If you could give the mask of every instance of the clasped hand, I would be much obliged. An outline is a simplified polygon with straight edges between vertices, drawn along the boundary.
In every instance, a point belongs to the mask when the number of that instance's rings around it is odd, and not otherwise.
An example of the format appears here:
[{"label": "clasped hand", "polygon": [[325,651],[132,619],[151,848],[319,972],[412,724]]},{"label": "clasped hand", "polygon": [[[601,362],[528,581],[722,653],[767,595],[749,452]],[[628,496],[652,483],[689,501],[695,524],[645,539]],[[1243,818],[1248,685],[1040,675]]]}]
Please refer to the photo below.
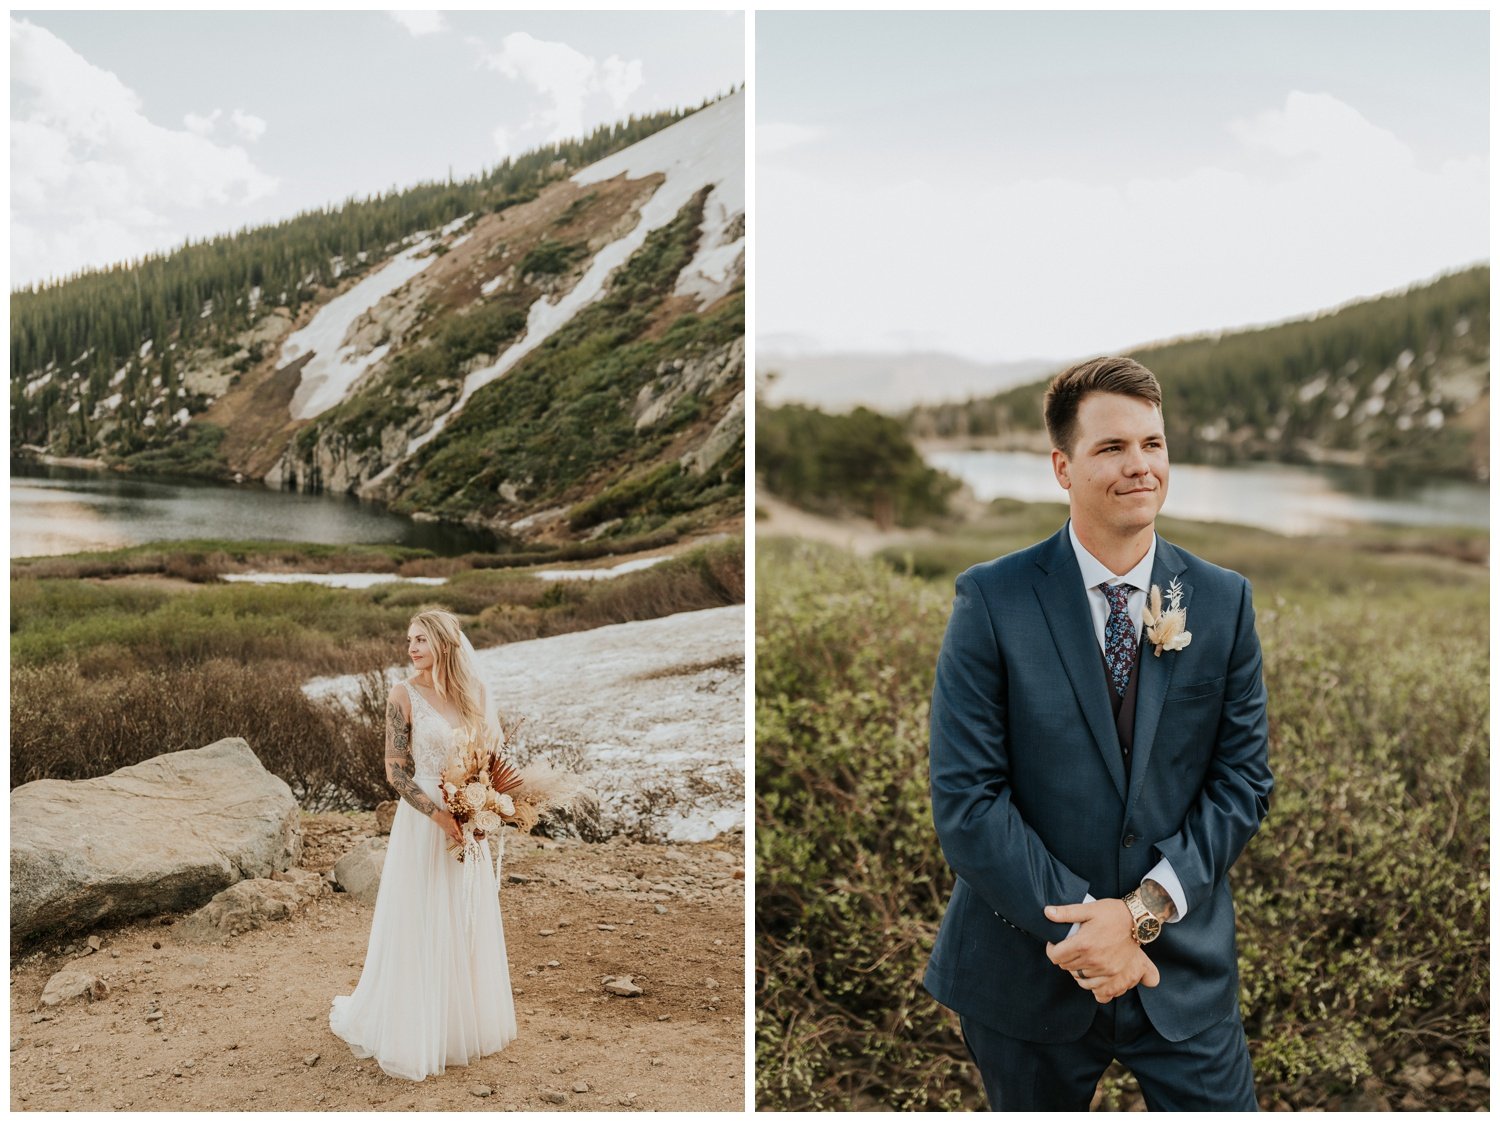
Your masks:
[{"label": "clasped hand", "polygon": [[1112,898],[1082,904],[1049,906],[1044,909],[1046,919],[1056,922],[1081,924],[1077,932],[1058,943],[1047,943],[1046,953],[1053,963],[1070,973],[1080,987],[1090,991],[1101,1005],[1141,984],[1154,988],[1160,981],[1159,971],[1132,937],[1133,920],[1129,909],[1122,900]]}]

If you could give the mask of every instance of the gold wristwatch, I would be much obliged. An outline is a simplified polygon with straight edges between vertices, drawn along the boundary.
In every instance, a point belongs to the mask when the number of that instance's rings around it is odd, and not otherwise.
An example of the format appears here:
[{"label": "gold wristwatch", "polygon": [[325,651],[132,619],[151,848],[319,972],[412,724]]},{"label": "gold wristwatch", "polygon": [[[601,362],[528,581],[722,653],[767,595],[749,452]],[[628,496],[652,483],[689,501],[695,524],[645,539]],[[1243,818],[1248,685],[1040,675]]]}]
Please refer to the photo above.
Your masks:
[{"label": "gold wristwatch", "polygon": [[1150,912],[1141,901],[1137,890],[1132,890],[1121,897],[1130,911],[1133,921],[1132,935],[1138,946],[1150,943],[1160,935],[1162,928],[1162,921]]}]

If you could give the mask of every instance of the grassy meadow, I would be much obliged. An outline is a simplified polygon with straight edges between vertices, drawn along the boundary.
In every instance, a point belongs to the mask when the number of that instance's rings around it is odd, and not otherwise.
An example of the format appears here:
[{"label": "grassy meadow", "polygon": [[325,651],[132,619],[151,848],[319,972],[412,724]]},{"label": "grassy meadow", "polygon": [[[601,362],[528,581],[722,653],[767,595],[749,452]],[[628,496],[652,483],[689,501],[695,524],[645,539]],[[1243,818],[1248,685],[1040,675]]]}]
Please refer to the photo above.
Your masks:
[{"label": "grassy meadow", "polygon": [[[1291,539],[1254,529],[1162,519],[1163,537],[1247,576],[1253,584],[1270,701],[1270,761],[1277,780],[1270,815],[1231,872],[1238,912],[1242,1007],[1263,1109],[1481,1109],[1488,1106],[1489,931],[1488,540],[1483,532],[1362,529],[1345,538]],[[957,571],[1048,536],[1062,523],[1065,507],[1004,502],[984,521],[867,561],[825,546],[780,539],[758,541],[756,704],[756,1095],[761,1109],[982,1108],[983,1095],[952,1016],[919,983],[952,881],[932,829],[926,779],[927,719],[933,671]],[[1105,1077],[1103,1107],[1136,1103],[1133,1080],[1118,1067]]]},{"label": "grassy meadow", "polygon": [[[435,606],[457,613],[477,648],[741,602],[744,598],[743,538],[703,544],[650,567],[607,580],[548,582],[518,567],[516,556],[441,558],[399,546],[325,547],[288,543],[176,542],[97,554],[14,562],[11,581],[11,786],[42,778],[76,779],[96,776],[162,753],[200,747],[226,736],[243,736],[268,769],[285,779],[307,810],[370,805],[389,796],[382,760],[384,688],[378,672],[405,662],[407,621],[418,611]],[[448,577],[442,586],[390,582],[357,591],[310,584],[262,585],[220,582],[219,574],[244,570],[379,571]],[[366,674],[365,704],[354,721],[304,697],[300,685],[315,675]]]}]

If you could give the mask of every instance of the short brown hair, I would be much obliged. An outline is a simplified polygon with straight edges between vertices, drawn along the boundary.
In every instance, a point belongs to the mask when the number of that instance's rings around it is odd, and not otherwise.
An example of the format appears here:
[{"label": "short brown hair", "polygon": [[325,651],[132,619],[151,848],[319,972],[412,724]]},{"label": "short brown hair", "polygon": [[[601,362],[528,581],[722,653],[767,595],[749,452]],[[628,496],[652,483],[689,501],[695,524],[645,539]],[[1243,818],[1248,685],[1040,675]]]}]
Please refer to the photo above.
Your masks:
[{"label": "short brown hair", "polygon": [[1043,408],[1046,427],[1054,448],[1069,456],[1077,434],[1077,412],[1083,400],[1092,393],[1115,393],[1142,399],[1160,410],[1162,403],[1161,387],[1152,372],[1131,358],[1115,356],[1095,358],[1072,366],[1054,377],[1044,396]]}]

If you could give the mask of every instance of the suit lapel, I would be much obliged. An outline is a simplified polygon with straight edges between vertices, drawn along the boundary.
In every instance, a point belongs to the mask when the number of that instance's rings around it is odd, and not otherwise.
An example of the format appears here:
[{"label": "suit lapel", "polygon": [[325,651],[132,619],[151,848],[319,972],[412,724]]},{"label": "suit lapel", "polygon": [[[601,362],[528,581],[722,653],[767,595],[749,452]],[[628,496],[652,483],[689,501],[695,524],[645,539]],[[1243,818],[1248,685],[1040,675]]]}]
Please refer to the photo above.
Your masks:
[{"label": "suit lapel", "polygon": [[[1164,651],[1159,658],[1148,639],[1143,645],[1138,666],[1137,709],[1135,716],[1133,754],[1127,803],[1127,818],[1133,809],[1144,782],[1167,691],[1179,657],[1178,652]],[[1165,604],[1167,586],[1186,568],[1179,552],[1158,535],[1155,560],[1153,564],[1151,582],[1162,589]],[[1191,627],[1191,607],[1192,585],[1182,582],[1182,604],[1189,612],[1189,631]]]},{"label": "suit lapel", "polygon": [[1122,802],[1126,799],[1126,779],[1120,744],[1107,694],[1107,685],[1080,571],[1065,527],[1052,541],[1053,548],[1046,553],[1042,565],[1046,573],[1035,585],[1035,590],[1054,643],[1076,698]]}]

